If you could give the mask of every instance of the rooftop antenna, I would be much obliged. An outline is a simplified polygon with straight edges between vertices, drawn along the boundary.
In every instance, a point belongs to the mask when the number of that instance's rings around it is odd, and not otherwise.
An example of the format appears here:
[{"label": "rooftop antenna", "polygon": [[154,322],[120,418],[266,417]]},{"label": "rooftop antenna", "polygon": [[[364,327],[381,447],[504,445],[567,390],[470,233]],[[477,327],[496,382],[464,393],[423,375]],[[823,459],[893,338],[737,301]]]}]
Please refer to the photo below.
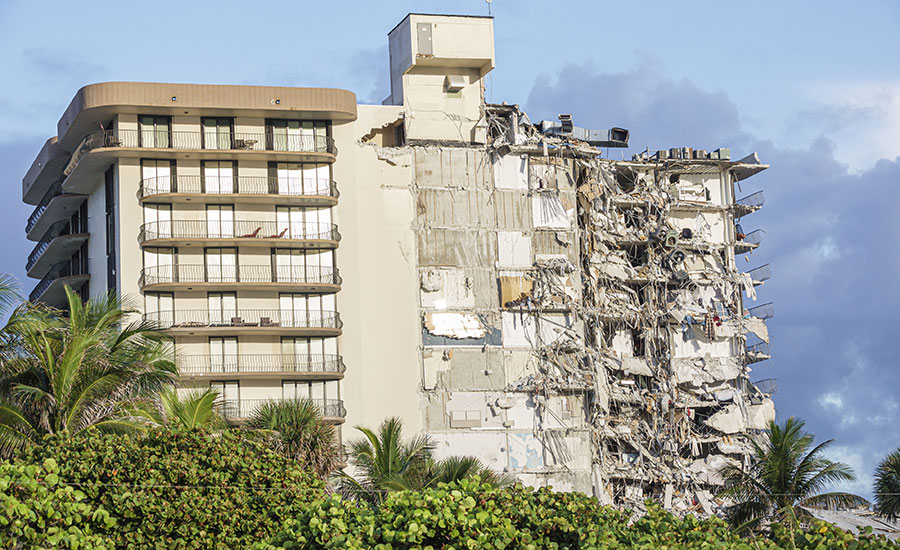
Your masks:
[{"label": "rooftop antenna", "polygon": [[490,17],[492,15],[491,11],[492,1],[494,0],[485,0],[487,4],[488,8],[488,13]]}]

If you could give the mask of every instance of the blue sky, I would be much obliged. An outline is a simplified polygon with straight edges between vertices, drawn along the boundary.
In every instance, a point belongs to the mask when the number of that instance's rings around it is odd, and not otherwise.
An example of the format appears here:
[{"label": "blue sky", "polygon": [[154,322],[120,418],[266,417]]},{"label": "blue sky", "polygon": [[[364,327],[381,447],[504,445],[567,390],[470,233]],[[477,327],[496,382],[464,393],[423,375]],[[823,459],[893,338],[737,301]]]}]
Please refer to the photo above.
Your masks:
[{"label": "blue sky", "polygon": [[[760,292],[760,302],[775,301],[776,317],[770,321],[774,359],[756,366],[752,379],[778,378],[778,417],[800,416],[819,437],[837,439],[833,455],[856,467],[861,481],[851,488],[868,495],[875,462],[900,444],[900,251],[900,223],[896,223],[900,193],[900,3],[892,0],[764,2],[640,2],[494,0],[497,68],[488,77],[488,100],[522,104],[534,121],[570,112],[580,127],[629,127],[634,150],[688,146],[710,150],[727,146],[738,156],[755,151],[773,168],[747,181],[742,193],[765,190],[768,206],[744,220],[744,229],[764,228],[767,237],[745,267],[771,263],[775,276]],[[34,283],[24,277],[24,261],[33,244],[25,240],[23,228],[31,207],[21,203],[21,178],[77,89],[86,83],[114,80],[341,87],[355,91],[363,102],[379,102],[388,94],[386,33],[409,12],[488,14],[484,0],[347,2],[153,2],[152,9],[123,2],[0,2],[0,91],[0,228],[3,238],[0,271],[19,277],[28,291]]]}]

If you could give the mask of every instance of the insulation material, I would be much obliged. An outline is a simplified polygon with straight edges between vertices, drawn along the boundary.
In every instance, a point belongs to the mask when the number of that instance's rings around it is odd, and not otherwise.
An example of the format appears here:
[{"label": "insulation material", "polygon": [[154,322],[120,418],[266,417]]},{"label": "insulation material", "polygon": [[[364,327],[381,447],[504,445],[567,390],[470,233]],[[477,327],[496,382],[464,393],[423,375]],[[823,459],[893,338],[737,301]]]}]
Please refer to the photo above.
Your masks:
[{"label": "insulation material", "polygon": [[574,210],[566,210],[560,198],[556,193],[535,193],[532,197],[532,206],[533,226],[536,228],[547,228],[570,229],[572,226],[571,218],[574,217]]},{"label": "insulation material", "polygon": [[498,189],[520,189],[524,190],[528,188],[528,180],[529,164],[527,155],[513,155],[515,154],[499,155],[495,154],[493,157],[493,168],[494,186]]},{"label": "insulation material", "polygon": [[427,313],[425,316],[425,327],[432,334],[439,336],[443,336],[460,339],[465,338],[480,338],[486,335],[486,328],[477,315],[473,314],[451,313]]},{"label": "insulation material", "polygon": [[532,266],[532,239],[524,233],[519,231],[502,231],[497,233],[498,249],[498,267],[503,268],[527,268]]},{"label": "insulation material", "polygon": [[533,281],[522,276],[502,276],[499,278],[500,290],[500,303],[502,307],[515,307],[517,303],[522,302],[531,296],[533,289]]},{"label": "insulation material", "polygon": [[540,331],[537,327],[539,322],[534,317],[517,311],[506,311],[501,314],[502,324],[502,330],[504,334],[503,343],[504,348],[531,348],[535,346],[552,344],[565,334],[570,331],[571,319],[563,314],[549,314],[542,316],[540,323]]}]

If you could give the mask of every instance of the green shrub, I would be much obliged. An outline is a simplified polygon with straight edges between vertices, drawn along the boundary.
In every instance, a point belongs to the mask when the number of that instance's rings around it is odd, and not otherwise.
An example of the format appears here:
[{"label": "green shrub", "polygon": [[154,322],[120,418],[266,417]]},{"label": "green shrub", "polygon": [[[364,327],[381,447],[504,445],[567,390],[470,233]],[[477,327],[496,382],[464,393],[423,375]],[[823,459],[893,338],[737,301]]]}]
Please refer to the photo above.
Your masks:
[{"label": "green shrub", "polygon": [[315,502],[296,517],[286,522],[282,531],[268,542],[255,545],[258,550],[322,548],[394,550],[418,548],[431,549],[552,549],[575,548],[585,549],[748,550],[774,550],[793,547],[791,538],[799,550],[825,550],[833,548],[853,548],[859,550],[900,550],[900,546],[884,538],[867,535],[856,537],[835,527],[817,523],[813,531],[794,535],[776,528],[772,538],[743,538],[731,531],[722,519],[699,520],[693,516],[679,518],[648,502],[648,513],[633,523],[629,521],[630,513],[599,505],[596,499],[577,493],[559,493],[545,488],[534,490],[518,485],[508,488],[494,489],[475,480],[464,480],[434,489],[390,493],[378,508],[333,497]]},{"label": "green shrub", "polygon": [[159,430],[142,437],[95,433],[72,438],[47,437],[41,445],[30,448],[22,460],[29,463],[40,463],[51,457],[60,464],[60,478],[78,485],[91,502],[112,512],[119,524],[109,533],[118,548],[241,548],[272,536],[287,519],[302,514],[312,501],[324,495],[322,484],[298,468],[297,464],[232,431],[219,435]]},{"label": "green shrub", "polygon": [[59,469],[55,460],[47,459],[41,465],[0,463],[0,545],[7,548],[67,548],[104,549],[113,548],[112,541],[97,533],[113,527],[116,523],[107,511],[86,501],[83,493],[70,486],[59,484]]}]

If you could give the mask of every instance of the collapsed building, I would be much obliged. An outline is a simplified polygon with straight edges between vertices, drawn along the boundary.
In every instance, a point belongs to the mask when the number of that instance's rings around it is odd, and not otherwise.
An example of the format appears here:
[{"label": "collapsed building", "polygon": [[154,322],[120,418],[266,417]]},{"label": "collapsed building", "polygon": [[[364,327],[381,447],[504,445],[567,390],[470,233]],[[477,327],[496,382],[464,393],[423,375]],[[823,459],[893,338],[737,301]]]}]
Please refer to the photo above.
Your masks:
[{"label": "collapsed building", "polygon": [[[767,167],[754,154],[735,161],[724,147],[711,152],[682,148],[637,154],[629,161],[611,160],[603,149],[628,146],[628,131],[620,128],[598,131],[575,127],[571,114],[534,124],[517,105],[478,103],[468,107],[447,101],[455,83],[480,88],[485,67],[492,67],[492,50],[460,52],[450,45],[446,20],[412,15],[391,34],[392,100],[401,105],[396,119],[360,139],[360,147],[371,148],[380,161],[405,170],[402,184],[415,207],[410,223],[419,293],[422,428],[448,454],[471,454],[529,484],[593,493],[609,504],[639,506],[645,498],[656,498],[670,510],[712,513],[723,464],[746,462],[750,448],[747,440],[774,418],[773,383],[751,384],[751,364],[769,357],[765,319],[772,315],[772,304],[756,305],[756,287],[770,277],[767,265],[742,273],[736,260],[759,246],[762,230],[744,232],[741,221],[763,205],[761,191],[736,200],[735,187]],[[427,77],[433,77],[443,103],[421,110]],[[459,77],[461,65],[471,72]]]}]

